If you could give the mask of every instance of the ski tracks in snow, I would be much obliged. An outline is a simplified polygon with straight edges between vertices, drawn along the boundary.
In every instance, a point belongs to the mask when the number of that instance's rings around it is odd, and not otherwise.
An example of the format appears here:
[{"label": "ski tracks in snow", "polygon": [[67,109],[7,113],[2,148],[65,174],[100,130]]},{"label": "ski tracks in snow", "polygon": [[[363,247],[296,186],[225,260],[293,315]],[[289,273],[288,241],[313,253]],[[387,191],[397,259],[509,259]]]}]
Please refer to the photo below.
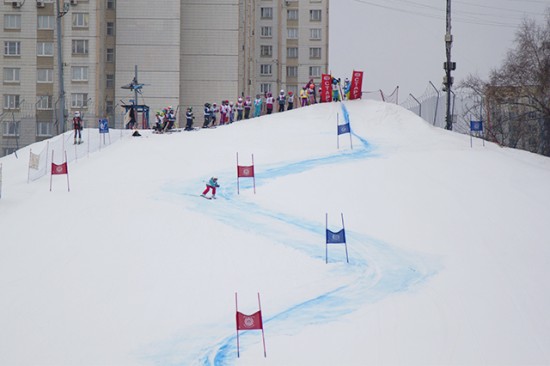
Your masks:
[{"label": "ski tracks in snow", "polygon": [[[349,247],[351,264],[327,267],[333,276],[342,277],[342,283],[328,292],[292,305],[278,314],[263,314],[266,332],[272,334],[279,332],[295,334],[308,325],[330,322],[358,309],[367,303],[373,303],[391,294],[406,291],[416,284],[421,283],[437,272],[436,265],[433,260],[418,253],[406,252],[391,245],[366,234],[346,229],[347,243],[354,243]],[[324,261],[324,229],[319,222],[314,222],[265,209],[255,203],[236,199],[237,195],[236,189],[227,185],[220,200],[211,205],[197,199],[194,209],[238,229],[259,233],[316,259]],[[276,178],[297,174],[322,165],[330,165],[357,159],[371,158],[376,156],[368,142],[363,137],[353,134],[361,143],[361,146],[352,151],[259,169],[256,173],[256,186],[260,187]],[[200,349],[181,357],[178,364],[211,366],[234,364],[237,356],[235,331],[223,338],[212,339],[206,336],[201,341]],[[173,183],[166,187],[165,192],[179,195],[195,186],[195,182],[180,182],[177,186]],[[297,232],[319,235],[317,246],[298,235],[289,234]],[[234,179],[234,171],[220,174],[222,180],[228,182]],[[247,344],[251,347],[260,341],[251,339]],[[241,337],[246,337],[248,332],[242,332]],[[189,344],[198,344],[196,340]]]}]

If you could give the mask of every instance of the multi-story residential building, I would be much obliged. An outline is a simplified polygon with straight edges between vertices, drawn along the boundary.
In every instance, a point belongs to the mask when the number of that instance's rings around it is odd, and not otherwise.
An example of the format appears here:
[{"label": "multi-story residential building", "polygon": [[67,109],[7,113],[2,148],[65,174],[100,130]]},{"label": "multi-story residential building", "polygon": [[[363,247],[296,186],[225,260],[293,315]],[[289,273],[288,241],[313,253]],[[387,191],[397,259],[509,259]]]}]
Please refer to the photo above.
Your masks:
[{"label": "multi-story residential building", "polygon": [[[191,106],[200,111],[205,102],[217,102],[271,92],[276,95],[280,89],[297,93],[311,78],[319,85],[321,74],[328,71],[328,50],[329,0],[210,0],[206,2],[195,0],[24,0],[14,1],[0,0],[0,36],[3,47],[0,63],[2,76],[0,92],[3,104],[0,113],[0,156],[6,155],[18,148],[70,129],[69,121],[75,111],[82,112],[87,127],[96,126],[98,118],[108,118],[112,127],[123,128],[123,104],[133,104],[134,92],[120,87],[131,82],[137,74],[137,81],[144,84],[136,104],[147,104],[153,111],[169,106],[184,108]],[[64,118],[60,118],[60,89],[56,19],[61,14],[63,85],[65,99]]]}]

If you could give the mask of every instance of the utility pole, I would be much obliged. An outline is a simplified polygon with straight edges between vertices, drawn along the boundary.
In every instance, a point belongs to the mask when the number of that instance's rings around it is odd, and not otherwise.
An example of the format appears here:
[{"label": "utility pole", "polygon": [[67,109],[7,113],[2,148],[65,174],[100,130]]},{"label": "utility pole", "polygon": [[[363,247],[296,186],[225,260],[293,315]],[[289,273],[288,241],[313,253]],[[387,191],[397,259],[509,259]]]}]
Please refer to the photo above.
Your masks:
[{"label": "utility pole", "polygon": [[446,61],[444,64],[445,75],[443,81],[443,91],[447,91],[446,112],[446,124],[445,128],[448,130],[452,130],[452,123],[451,100],[451,89],[453,82],[453,78],[450,72],[456,69],[456,62],[451,62],[451,51],[453,39],[451,32],[451,0],[447,0],[446,13],[446,32],[445,37],[446,57]]},{"label": "utility pole", "polygon": [[65,133],[65,92],[64,88],[63,67],[62,42],[62,26],[61,19],[68,11],[68,2],[67,6],[63,5],[63,10],[60,6],[60,0],[56,0],[56,12],[57,10],[56,19],[57,34],[56,37],[57,41],[58,75],[59,88],[58,111],[58,126],[57,132],[59,132],[59,123],[61,123],[61,133]]}]

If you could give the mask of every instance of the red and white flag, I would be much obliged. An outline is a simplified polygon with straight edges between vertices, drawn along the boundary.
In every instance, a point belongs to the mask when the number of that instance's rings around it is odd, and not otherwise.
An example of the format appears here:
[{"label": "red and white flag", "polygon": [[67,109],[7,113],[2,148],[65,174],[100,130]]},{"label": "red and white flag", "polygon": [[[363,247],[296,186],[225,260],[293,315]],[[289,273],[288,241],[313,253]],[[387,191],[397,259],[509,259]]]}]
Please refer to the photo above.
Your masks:
[{"label": "red and white flag", "polygon": [[51,170],[51,174],[53,175],[57,175],[68,174],[68,165],[66,161],[65,163],[61,164],[57,165],[59,164],[52,163]]},{"label": "red and white flag", "polygon": [[242,313],[237,311],[236,315],[237,327],[238,330],[244,330],[263,329],[263,325],[262,320],[261,311],[257,311],[257,312],[251,315],[246,315]]},{"label": "red and white flag", "polygon": [[237,293],[235,293],[236,319],[236,328],[237,352],[237,356],[240,357],[239,331],[254,330],[261,330],[262,334],[262,339],[264,351],[264,357],[266,357],[266,351],[265,338],[261,311],[260,296],[258,292],[258,306],[259,310],[251,315],[247,315],[239,312],[237,302]]},{"label": "red and white flag", "polygon": [[331,75],[327,74],[322,74],[321,87],[321,94],[320,98],[322,103],[327,102],[331,102],[332,100],[332,79]]},{"label": "red and white flag", "polygon": [[251,166],[238,166],[238,177],[254,177],[254,167],[253,165]]},{"label": "red and white flag", "polygon": [[350,89],[350,94],[349,99],[352,100],[357,99],[361,99],[362,94],[362,90],[363,72],[361,71],[353,71]]}]

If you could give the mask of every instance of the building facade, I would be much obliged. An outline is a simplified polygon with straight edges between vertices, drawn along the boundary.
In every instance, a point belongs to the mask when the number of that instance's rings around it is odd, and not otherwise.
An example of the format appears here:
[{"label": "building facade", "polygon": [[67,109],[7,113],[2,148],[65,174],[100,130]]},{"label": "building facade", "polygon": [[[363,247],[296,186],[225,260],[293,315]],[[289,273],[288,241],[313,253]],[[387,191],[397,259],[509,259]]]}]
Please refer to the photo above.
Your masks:
[{"label": "building facade", "polygon": [[[121,88],[135,79],[144,85],[137,97],[137,104],[148,105],[151,110],[150,119],[154,118],[154,111],[169,106],[183,110],[190,106],[200,113],[205,102],[218,102],[270,92],[276,95],[281,90],[297,92],[312,78],[318,86],[322,73],[328,72],[328,54],[329,0],[193,0],[20,0],[16,1],[0,0],[0,36],[3,48],[0,64],[2,70],[0,124],[0,156],[4,156],[19,148],[70,129],[70,119],[77,110],[83,115],[86,127],[95,127],[99,118],[108,118],[112,127],[123,128],[124,110],[121,105],[133,104],[137,93]],[[63,88],[60,87],[56,22],[59,14],[61,22],[61,44]],[[61,93],[64,89],[65,108],[60,108]],[[148,122],[140,118],[138,126],[146,126]]]}]

